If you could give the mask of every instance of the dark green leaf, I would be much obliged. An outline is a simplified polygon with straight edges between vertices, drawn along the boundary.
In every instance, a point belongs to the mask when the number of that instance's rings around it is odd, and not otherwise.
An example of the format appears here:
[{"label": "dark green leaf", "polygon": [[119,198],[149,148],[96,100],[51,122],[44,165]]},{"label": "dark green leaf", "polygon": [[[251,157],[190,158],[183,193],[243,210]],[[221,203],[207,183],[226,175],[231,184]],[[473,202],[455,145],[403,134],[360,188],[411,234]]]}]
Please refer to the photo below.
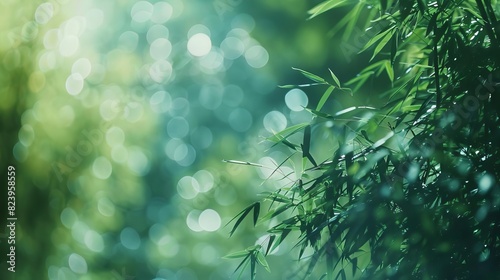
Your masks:
[{"label": "dark green leaf", "polygon": [[236,217],[235,217],[228,222],[228,224],[230,223],[239,216],[239,217],[235,224],[230,232],[230,236],[233,234],[243,220],[249,213],[254,207],[255,203],[242,210]]},{"label": "dark green leaf", "polygon": [[357,264],[358,262],[358,258],[356,257],[352,259],[351,258],[352,268],[352,272],[353,278],[356,274],[357,268],[358,268]]},{"label": "dark green leaf", "polygon": [[260,202],[256,202],[254,205],[254,225],[258,224],[257,223],[258,217],[259,217],[260,209]]},{"label": "dark green leaf", "polygon": [[[249,260],[251,255],[252,255],[252,252],[248,252],[248,254],[246,256],[240,263],[237,267],[234,272],[238,271],[242,266],[243,265],[245,266],[242,269],[242,273],[244,269],[248,263]],[[241,276],[241,273],[240,274]]]},{"label": "dark green leaf", "polygon": [[427,8],[426,1],[421,0],[417,0],[419,11],[423,14],[424,14]]},{"label": "dark green leaf", "polygon": [[272,234],[271,234],[269,238],[268,246],[267,246],[266,250],[265,255],[268,255],[275,239],[276,237],[276,235]]},{"label": "dark green leaf", "polygon": [[251,279],[254,280],[256,276],[256,252],[253,252],[251,255]]}]

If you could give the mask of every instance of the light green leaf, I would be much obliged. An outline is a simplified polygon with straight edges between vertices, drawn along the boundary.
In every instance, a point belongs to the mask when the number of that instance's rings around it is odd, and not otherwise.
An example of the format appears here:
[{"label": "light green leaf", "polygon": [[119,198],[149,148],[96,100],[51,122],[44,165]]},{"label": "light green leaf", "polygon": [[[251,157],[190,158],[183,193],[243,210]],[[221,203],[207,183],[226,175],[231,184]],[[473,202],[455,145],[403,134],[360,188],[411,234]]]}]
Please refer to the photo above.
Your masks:
[{"label": "light green leaf", "polygon": [[384,64],[385,66],[385,68],[389,78],[391,81],[392,83],[394,80],[394,73],[393,69],[391,65],[391,62],[388,60],[386,60]]},{"label": "light green leaf", "polygon": [[294,85],[278,85],[279,88],[288,89],[297,87]]},{"label": "light green leaf", "polygon": [[257,259],[258,263],[259,263],[269,272],[271,272],[269,265],[265,257],[261,251],[258,251],[257,254]]},{"label": "light green leaf", "polygon": [[273,142],[281,142],[285,139],[302,129],[306,127],[310,123],[302,123],[287,128],[283,130],[268,138],[266,139]]},{"label": "light green leaf", "polygon": [[349,1],[345,0],[329,0],[319,4],[307,12],[312,15],[308,18],[311,19],[331,9],[343,6],[349,3]]},{"label": "light green leaf", "polygon": [[367,44],[363,47],[359,53],[360,53],[366,50],[370,47],[375,43],[382,39],[385,36],[395,27],[392,27],[386,30],[381,32],[367,42]]},{"label": "light green leaf", "polygon": [[292,67],[292,69],[300,72],[306,77],[316,82],[325,84],[327,83],[324,79],[317,75],[311,73],[307,71],[297,68]]},{"label": "light green leaf", "polygon": [[371,61],[383,48],[390,40],[394,34],[396,32],[393,30],[390,31],[392,32],[388,32],[378,44],[375,49],[373,54],[370,60]]},{"label": "light green leaf", "polygon": [[329,70],[334,81],[337,87],[339,88],[341,87],[340,82],[336,75],[333,73],[331,69],[329,69]]},{"label": "light green leaf", "polygon": [[245,257],[250,253],[249,251],[245,249],[245,250],[232,253],[227,255],[222,258],[226,259],[235,259]]},{"label": "light green leaf", "polygon": [[334,86],[330,86],[325,92],[321,98],[316,108],[316,111],[320,111],[333,91],[335,88]]}]

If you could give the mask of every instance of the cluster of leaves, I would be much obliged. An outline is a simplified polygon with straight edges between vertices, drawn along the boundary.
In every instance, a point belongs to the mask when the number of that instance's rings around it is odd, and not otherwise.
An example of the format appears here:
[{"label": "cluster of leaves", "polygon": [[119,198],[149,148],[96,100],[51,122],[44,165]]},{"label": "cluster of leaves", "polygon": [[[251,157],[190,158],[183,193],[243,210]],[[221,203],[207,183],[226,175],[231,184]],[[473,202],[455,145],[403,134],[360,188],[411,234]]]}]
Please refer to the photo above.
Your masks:
[{"label": "cluster of leaves", "polygon": [[[333,27],[348,34],[353,30],[352,24],[357,22],[381,29],[361,50],[374,52],[369,64],[355,77],[344,84],[355,94],[365,88],[366,81],[386,72],[391,85],[376,95],[385,101],[385,106],[377,109],[367,106],[355,106],[335,113],[325,109],[333,91],[345,92],[338,78],[331,72],[332,81],[298,69],[317,86],[327,86],[326,90],[315,109],[308,109],[314,116],[313,122],[294,125],[269,138],[274,143],[288,147],[292,154],[302,154],[304,167],[294,184],[264,195],[271,204],[269,212],[259,219],[260,203],[252,204],[240,213],[231,234],[253,210],[254,223],[278,219],[278,223],[267,230],[270,236],[266,246],[256,246],[230,256],[244,258],[243,264],[251,260],[251,276],[255,278],[255,261],[268,267],[264,257],[294,231],[300,236],[294,243],[299,250],[298,257],[303,263],[301,278],[318,272],[326,279],[447,279],[496,278],[500,271],[500,148],[499,83],[494,82],[500,78],[499,50],[500,26],[495,10],[496,0],[450,0],[350,1],[328,0],[310,10],[313,17],[335,8],[351,5],[350,12]],[[336,130],[328,141],[315,135],[326,128]],[[314,155],[313,147],[322,147],[325,142],[337,144]],[[303,134],[302,144],[293,143],[291,135]],[[348,114],[353,115],[348,122],[340,118]],[[307,248],[312,249],[312,255],[304,257]],[[276,169],[287,163],[288,157]],[[331,154],[326,158],[321,158],[327,152]]]}]

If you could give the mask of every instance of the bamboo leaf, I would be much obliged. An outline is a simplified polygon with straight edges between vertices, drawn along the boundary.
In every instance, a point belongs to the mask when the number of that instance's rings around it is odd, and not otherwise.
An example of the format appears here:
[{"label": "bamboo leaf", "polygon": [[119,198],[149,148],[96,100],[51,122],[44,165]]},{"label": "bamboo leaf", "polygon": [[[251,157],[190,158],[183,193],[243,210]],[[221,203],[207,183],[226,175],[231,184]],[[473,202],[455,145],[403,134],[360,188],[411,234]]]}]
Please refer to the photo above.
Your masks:
[{"label": "bamboo leaf", "polygon": [[319,76],[304,70],[297,68],[292,67],[292,69],[300,72],[306,77],[313,81],[320,83],[327,84],[327,83],[324,79]]},{"label": "bamboo leaf", "polygon": [[367,72],[366,72],[357,76],[346,83],[346,85],[350,85],[355,84],[357,85],[353,88],[353,91],[357,91],[366,81],[369,78],[376,72],[372,71],[369,71]]},{"label": "bamboo leaf", "polygon": [[373,45],[374,44],[379,41],[383,38],[389,34],[394,27],[390,27],[389,29],[382,31],[374,37],[368,41],[364,47],[359,51],[359,53],[363,52]]},{"label": "bamboo leaf", "polygon": [[256,274],[256,258],[255,253],[252,253],[251,256],[251,279],[254,280],[255,280]]},{"label": "bamboo leaf", "polygon": [[302,149],[303,151],[303,157],[305,157],[307,153],[308,154],[309,154],[310,148],[311,130],[311,126],[309,125],[307,126],[306,126],[304,130],[303,141]]},{"label": "bamboo leaf", "polygon": [[245,249],[245,250],[232,253],[227,255],[222,258],[226,259],[232,259],[241,258],[247,256],[249,253],[249,251]]},{"label": "bamboo leaf", "polygon": [[371,61],[385,46],[390,40],[394,34],[395,33],[393,29],[390,29],[390,33],[389,31],[378,44],[375,49],[373,54],[370,60]]},{"label": "bamboo leaf", "polygon": [[254,227],[257,223],[258,217],[259,217],[260,209],[260,202],[256,202],[254,205],[254,214],[253,212],[254,216],[253,215],[254,222]]},{"label": "bamboo leaf", "polygon": [[320,111],[324,105],[335,88],[334,86],[330,86],[325,92],[322,96],[316,108],[316,111]]},{"label": "bamboo leaf", "polygon": [[391,82],[391,84],[394,80],[394,71],[392,67],[391,62],[388,60],[386,60],[385,65],[384,63],[386,71]]},{"label": "bamboo leaf", "polygon": [[265,257],[261,251],[257,251],[257,259],[258,263],[262,265],[268,272],[271,272],[269,265]]},{"label": "bamboo leaf", "polygon": [[264,216],[262,217],[262,221],[265,221],[270,219],[282,213],[290,208],[291,206],[290,204],[286,204],[286,205],[279,206],[279,207],[270,211]]},{"label": "bamboo leaf", "polygon": [[311,83],[307,84],[291,85],[280,85],[277,87],[286,89],[293,88],[297,88],[295,87],[301,88],[315,86],[320,85],[324,85],[324,83]]},{"label": "bamboo leaf", "polygon": [[270,234],[268,245],[266,249],[265,255],[268,255],[273,244],[274,239],[275,241],[276,235],[272,234],[271,236]]},{"label": "bamboo leaf", "polygon": [[312,15],[308,18],[311,19],[331,9],[343,6],[349,3],[347,0],[340,0],[342,1],[336,0],[329,0],[321,3],[316,6],[307,12]]},{"label": "bamboo leaf", "polygon": [[[242,265],[246,264],[245,265],[242,270],[242,272],[248,263],[248,261],[252,253],[250,252],[248,252],[246,256],[240,263],[237,267],[234,272],[238,271],[238,270]],[[241,277],[241,272],[240,275]]]},{"label": "bamboo leaf", "polygon": [[227,223],[229,224],[230,223],[239,216],[235,224],[230,232],[230,236],[232,236],[232,235],[238,227],[243,220],[250,212],[254,207],[255,203],[242,210],[236,217],[235,217]]},{"label": "bamboo leaf", "polygon": [[283,229],[279,238],[274,244],[271,249],[270,251],[272,252],[274,250],[281,244],[291,231],[291,229],[286,229],[288,228],[284,229]]},{"label": "bamboo leaf", "polygon": [[337,87],[339,88],[341,87],[340,82],[336,75],[333,73],[331,69],[329,69],[329,70],[334,81]]},{"label": "bamboo leaf", "polygon": [[420,12],[423,14],[424,14],[426,9],[427,9],[427,5],[426,4],[423,0],[417,0],[418,7]]},{"label": "bamboo leaf", "polygon": [[267,140],[274,142],[281,142],[285,139],[294,134],[308,125],[310,124],[308,123],[302,123],[287,128],[279,132],[272,136],[267,138]]},{"label": "bamboo leaf", "polygon": [[288,89],[297,87],[294,85],[278,85],[279,88]]}]

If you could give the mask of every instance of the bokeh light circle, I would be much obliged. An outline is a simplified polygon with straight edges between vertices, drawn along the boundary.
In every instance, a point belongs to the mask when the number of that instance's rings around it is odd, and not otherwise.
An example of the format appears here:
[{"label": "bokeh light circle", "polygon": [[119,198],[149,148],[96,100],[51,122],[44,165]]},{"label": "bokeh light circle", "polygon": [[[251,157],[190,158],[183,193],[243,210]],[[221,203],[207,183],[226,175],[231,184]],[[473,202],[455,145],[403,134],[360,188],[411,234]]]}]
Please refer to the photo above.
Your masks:
[{"label": "bokeh light circle", "polygon": [[285,129],[287,125],[287,120],[286,118],[281,112],[277,111],[272,111],[268,113],[267,113],[264,118],[263,123],[266,130],[272,133],[276,133],[281,131]]},{"label": "bokeh light circle", "polygon": [[84,85],[84,81],[83,77],[80,74],[76,73],[72,74],[67,78],[66,83],[66,88],[67,92],[71,95],[78,95],[82,90]]},{"label": "bokeh light circle", "polygon": [[198,222],[201,228],[206,231],[212,232],[216,231],[220,228],[221,224],[221,220],[220,216],[217,211],[216,211],[212,209],[206,209],[199,215]]},{"label": "bokeh light circle", "polygon": [[210,51],[212,47],[212,43],[210,38],[207,34],[201,33],[197,33],[190,37],[188,41],[187,48],[190,54],[196,57],[201,57],[207,55]]},{"label": "bokeh light circle", "polygon": [[86,274],[88,269],[87,263],[85,259],[81,256],[78,254],[74,253],[70,255],[68,260],[69,268],[74,272],[78,274]]},{"label": "bokeh light circle", "polygon": [[253,120],[252,115],[249,111],[243,108],[237,108],[230,113],[228,121],[232,129],[239,132],[244,132],[248,130],[252,125]]},{"label": "bokeh light circle", "polygon": [[291,89],[285,96],[285,102],[288,108],[293,111],[302,111],[308,104],[308,98],[304,91],[303,91],[299,89]]},{"label": "bokeh light circle", "polygon": [[136,250],[140,247],[141,243],[141,239],[139,235],[136,230],[130,227],[126,227],[121,231],[120,236],[120,241],[123,246],[128,249],[132,250]]},{"label": "bokeh light circle", "polygon": [[256,68],[261,68],[265,66],[268,63],[269,59],[269,55],[266,49],[260,45],[256,45],[249,48],[245,53],[245,58],[247,62],[251,67]]}]

